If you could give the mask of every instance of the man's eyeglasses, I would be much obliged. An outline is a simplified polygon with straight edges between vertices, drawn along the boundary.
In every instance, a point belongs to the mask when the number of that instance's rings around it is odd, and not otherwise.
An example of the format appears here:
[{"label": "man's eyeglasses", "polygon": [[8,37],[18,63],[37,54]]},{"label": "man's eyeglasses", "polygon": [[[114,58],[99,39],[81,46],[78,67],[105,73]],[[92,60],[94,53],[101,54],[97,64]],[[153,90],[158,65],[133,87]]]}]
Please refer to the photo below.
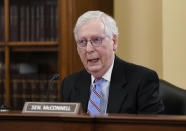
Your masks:
[{"label": "man's eyeglasses", "polygon": [[102,45],[102,42],[105,37],[97,37],[93,38],[91,40],[87,40],[85,39],[79,40],[77,41],[77,45],[79,48],[83,48],[87,46],[88,42],[90,42],[93,47],[98,47]]}]

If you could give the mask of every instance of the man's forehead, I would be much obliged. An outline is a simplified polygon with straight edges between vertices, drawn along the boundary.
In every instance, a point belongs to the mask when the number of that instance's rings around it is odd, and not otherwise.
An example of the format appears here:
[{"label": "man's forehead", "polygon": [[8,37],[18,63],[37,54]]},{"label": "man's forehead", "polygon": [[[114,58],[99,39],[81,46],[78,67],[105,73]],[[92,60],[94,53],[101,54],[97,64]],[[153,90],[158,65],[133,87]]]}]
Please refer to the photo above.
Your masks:
[{"label": "man's forehead", "polygon": [[83,24],[83,25],[79,27],[78,32],[78,37],[89,36],[89,35],[92,36],[96,36],[100,35],[99,36],[103,34],[105,34],[105,30],[104,25],[101,20],[97,19],[94,19],[90,21],[85,24]]}]

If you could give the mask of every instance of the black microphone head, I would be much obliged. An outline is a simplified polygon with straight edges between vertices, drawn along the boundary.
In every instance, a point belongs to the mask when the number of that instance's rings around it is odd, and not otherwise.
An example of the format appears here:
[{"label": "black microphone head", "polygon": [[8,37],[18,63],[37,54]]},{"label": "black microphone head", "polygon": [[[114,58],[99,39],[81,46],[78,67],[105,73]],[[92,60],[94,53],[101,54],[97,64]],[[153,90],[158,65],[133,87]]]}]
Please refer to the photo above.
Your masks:
[{"label": "black microphone head", "polygon": [[60,75],[58,73],[54,75],[53,76],[51,79],[51,81],[56,80],[58,79]]}]

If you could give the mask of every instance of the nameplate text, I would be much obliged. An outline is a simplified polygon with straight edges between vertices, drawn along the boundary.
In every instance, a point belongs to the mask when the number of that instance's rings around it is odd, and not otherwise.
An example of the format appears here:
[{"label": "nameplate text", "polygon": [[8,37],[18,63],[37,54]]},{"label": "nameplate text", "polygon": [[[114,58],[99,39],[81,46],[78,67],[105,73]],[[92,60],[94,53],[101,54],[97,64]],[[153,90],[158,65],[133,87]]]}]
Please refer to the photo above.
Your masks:
[{"label": "nameplate text", "polygon": [[81,105],[80,103],[61,103],[45,102],[25,102],[22,112],[25,113],[66,113],[77,114],[82,112]]}]

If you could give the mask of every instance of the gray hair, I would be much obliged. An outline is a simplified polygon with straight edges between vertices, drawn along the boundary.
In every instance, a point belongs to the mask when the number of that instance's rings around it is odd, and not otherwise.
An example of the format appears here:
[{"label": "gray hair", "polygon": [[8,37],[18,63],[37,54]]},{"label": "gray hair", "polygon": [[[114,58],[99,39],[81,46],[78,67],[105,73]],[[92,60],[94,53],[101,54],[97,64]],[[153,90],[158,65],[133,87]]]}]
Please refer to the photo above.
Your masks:
[{"label": "gray hair", "polygon": [[99,18],[101,19],[105,27],[105,32],[108,37],[112,39],[113,37],[113,35],[117,35],[117,37],[119,33],[118,32],[118,28],[116,24],[116,21],[110,16],[103,12],[99,11],[88,11],[86,12],[78,18],[77,22],[74,28],[74,36],[76,41],[78,40],[77,31],[78,33],[78,28],[83,25],[90,21],[91,20]]}]

